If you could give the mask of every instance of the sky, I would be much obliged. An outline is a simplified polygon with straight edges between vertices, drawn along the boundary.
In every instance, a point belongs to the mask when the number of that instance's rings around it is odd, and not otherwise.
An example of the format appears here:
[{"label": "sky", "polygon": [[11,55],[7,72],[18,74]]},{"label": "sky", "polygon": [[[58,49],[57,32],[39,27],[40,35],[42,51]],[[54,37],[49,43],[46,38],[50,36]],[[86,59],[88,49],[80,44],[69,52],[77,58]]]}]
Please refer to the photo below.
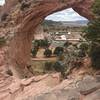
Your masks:
[{"label": "sky", "polygon": [[5,2],[5,0],[0,0],[0,5],[3,5]]},{"label": "sky", "polygon": [[[83,20],[87,20],[85,18],[81,16],[77,13],[71,8],[66,10],[65,10],[58,12],[57,12],[46,17],[45,19],[49,20],[58,21],[72,21]],[[5,2],[5,0],[0,0],[0,5],[3,5]]]},{"label": "sky", "polygon": [[77,13],[71,8],[61,11],[58,12],[50,15],[45,18],[45,19],[49,20],[58,21],[72,21],[83,20],[87,20],[85,18],[81,16]]}]

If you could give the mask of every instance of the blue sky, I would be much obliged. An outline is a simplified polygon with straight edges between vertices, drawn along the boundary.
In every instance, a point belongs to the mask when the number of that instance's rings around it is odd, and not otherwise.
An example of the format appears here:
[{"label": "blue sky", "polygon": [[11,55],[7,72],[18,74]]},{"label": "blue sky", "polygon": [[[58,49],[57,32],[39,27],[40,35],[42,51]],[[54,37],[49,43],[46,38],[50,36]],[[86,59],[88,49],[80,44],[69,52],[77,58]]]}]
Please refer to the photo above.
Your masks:
[{"label": "blue sky", "polygon": [[70,21],[83,20],[87,20],[85,18],[81,16],[77,13],[71,8],[70,9],[64,10],[50,15],[45,18],[46,19],[56,21]]},{"label": "blue sky", "polygon": [[[58,21],[70,21],[83,20],[87,20],[85,18],[81,16],[72,9],[70,8],[71,9],[64,10],[50,15],[45,18],[45,19],[49,20]],[[5,0],[0,0],[0,5],[3,5],[5,2]]]}]

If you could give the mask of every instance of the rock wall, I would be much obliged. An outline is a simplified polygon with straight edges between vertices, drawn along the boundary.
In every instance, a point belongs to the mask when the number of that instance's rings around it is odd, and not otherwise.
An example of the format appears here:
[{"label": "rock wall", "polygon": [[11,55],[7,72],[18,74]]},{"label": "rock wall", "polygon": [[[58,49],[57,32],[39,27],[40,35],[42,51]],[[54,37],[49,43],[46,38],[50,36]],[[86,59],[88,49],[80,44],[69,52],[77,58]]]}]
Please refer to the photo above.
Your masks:
[{"label": "rock wall", "polygon": [[[75,10],[81,15],[89,19],[92,19],[93,17],[93,13],[92,15],[91,9],[90,9],[93,2],[93,0],[88,1],[86,0],[72,0],[68,1],[68,0],[63,1],[55,0],[56,1],[52,0],[29,0],[31,1],[25,0],[27,1],[23,0],[22,1],[18,3],[16,7],[14,7],[14,14],[16,10],[16,16],[18,16],[14,18],[15,23],[14,21],[15,26],[19,26],[18,27],[17,31],[18,30],[15,34],[15,35],[10,44],[11,49],[10,50],[9,52],[11,56],[10,55],[11,63],[14,65],[11,65],[16,67],[13,69],[17,68],[19,70],[17,71],[18,73],[20,68],[20,73],[23,72],[23,73],[22,77],[26,77],[26,73],[29,73],[29,71],[27,69],[28,63],[29,65],[29,60],[30,56],[29,55],[31,46],[31,42],[33,38],[33,33],[34,35],[37,26],[43,21],[45,17],[57,11],[60,11],[64,9],[71,8],[71,7]],[[29,77],[31,76],[31,72],[29,75],[27,74],[28,78]],[[20,74],[19,78],[21,76]]]},{"label": "rock wall", "polygon": [[[20,79],[16,79],[15,76],[16,77],[21,78],[29,77],[33,76],[29,71],[27,67],[28,66],[29,66],[31,43],[34,34],[36,30],[36,27],[43,21],[46,16],[55,12],[63,10],[68,8],[72,8],[81,15],[89,19],[92,19],[94,15],[93,15],[91,11],[91,7],[94,1],[95,0],[88,0],[90,1],[84,0],[6,0],[6,4],[1,8],[0,9],[0,20],[1,18],[0,25],[0,37],[5,37],[6,41],[5,45],[2,47],[0,47],[0,100],[14,100],[15,98],[18,94],[20,95],[21,93],[24,94],[25,90],[27,91],[27,89],[25,89],[24,92],[22,92],[24,88],[23,89],[23,85],[19,84]],[[12,77],[8,75],[6,69],[11,69],[12,73],[13,72],[14,77]],[[27,93],[26,92],[27,97],[29,96],[30,92],[33,93],[30,88],[27,88],[31,90]],[[26,83],[29,80],[25,80]],[[21,99],[17,99],[15,100],[19,100]],[[12,87],[9,86],[11,85]],[[13,91],[15,92],[10,92]]]}]

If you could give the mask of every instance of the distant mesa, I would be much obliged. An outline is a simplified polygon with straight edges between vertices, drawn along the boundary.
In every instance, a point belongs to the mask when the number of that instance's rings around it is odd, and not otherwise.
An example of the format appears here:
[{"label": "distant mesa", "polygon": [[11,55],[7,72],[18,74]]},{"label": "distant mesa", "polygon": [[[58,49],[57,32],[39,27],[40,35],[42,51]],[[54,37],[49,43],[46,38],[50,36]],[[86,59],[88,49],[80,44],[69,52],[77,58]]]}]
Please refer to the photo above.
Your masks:
[{"label": "distant mesa", "polygon": [[70,21],[56,21],[48,20],[44,20],[43,25],[52,26],[58,25],[61,26],[74,27],[76,27],[87,26],[87,25],[89,21],[88,20],[84,20]]}]

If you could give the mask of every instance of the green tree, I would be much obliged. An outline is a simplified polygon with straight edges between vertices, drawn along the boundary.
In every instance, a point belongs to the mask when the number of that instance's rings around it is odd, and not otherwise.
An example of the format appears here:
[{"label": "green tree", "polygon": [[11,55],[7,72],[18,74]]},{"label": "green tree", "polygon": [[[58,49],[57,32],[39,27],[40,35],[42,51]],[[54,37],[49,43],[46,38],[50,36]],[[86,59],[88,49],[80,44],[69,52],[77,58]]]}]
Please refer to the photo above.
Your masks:
[{"label": "green tree", "polygon": [[53,54],[57,56],[59,56],[63,54],[64,50],[64,48],[62,47],[56,47]]},{"label": "green tree", "polygon": [[37,48],[33,48],[31,51],[33,57],[36,57],[38,50]]},{"label": "green tree", "polygon": [[94,15],[95,13],[95,17],[96,16],[94,20],[90,21],[86,30],[86,35],[85,36],[87,40],[91,41],[90,58],[91,57],[93,68],[100,69],[100,0],[95,0],[95,3],[93,5],[93,10],[92,8]]},{"label": "green tree", "polygon": [[52,53],[52,50],[51,50],[47,48],[46,50],[45,48],[44,55],[47,57],[51,57]]}]

